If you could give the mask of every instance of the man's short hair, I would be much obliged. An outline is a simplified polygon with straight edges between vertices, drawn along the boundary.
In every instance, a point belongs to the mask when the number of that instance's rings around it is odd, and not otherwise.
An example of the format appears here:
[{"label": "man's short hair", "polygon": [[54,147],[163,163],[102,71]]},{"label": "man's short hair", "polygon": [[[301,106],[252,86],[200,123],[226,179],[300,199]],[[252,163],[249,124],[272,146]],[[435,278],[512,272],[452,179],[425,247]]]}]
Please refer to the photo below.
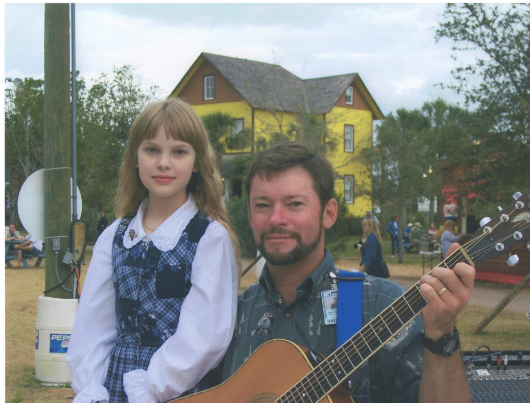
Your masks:
[{"label": "man's short hair", "polygon": [[255,160],[251,166],[245,182],[245,188],[248,196],[250,196],[252,182],[255,176],[268,180],[282,172],[295,167],[301,167],[310,175],[313,181],[313,186],[320,199],[321,208],[323,209],[327,202],[334,197],[334,171],[332,166],[328,160],[317,151],[316,147],[300,143],[290,143],[288,144],[277,144],[258,154]]}]

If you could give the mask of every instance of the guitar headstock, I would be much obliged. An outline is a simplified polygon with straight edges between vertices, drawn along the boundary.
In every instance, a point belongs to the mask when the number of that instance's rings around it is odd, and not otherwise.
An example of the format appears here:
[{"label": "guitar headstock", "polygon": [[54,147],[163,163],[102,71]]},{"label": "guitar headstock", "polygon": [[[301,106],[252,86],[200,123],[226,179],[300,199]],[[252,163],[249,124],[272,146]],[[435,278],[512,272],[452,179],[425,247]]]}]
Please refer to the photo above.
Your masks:
[{"label": "guitar headstock", "polygon": [[[530,189],[528,189],[522,194],[518,192],[513,196],[514,202],[508,207],[504,209],[495,217],[489,221],[487,218],[481,220],[481,226],[472,237],[470,241],[466,243],[465,248],[470,257],[476,264],[503,254],[530,238]],[[518,259],[515,255],[509,257],[508,264],[513,265],[517,263]],[[530,243],[526,246],[530,251]]]}]

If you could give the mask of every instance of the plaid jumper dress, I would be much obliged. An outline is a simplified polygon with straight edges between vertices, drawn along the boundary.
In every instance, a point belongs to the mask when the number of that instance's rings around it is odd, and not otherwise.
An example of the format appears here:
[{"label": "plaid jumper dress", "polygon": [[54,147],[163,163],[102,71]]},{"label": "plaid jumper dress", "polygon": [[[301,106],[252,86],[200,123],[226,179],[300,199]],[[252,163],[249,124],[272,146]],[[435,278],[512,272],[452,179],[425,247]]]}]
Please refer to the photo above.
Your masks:
[{"label": "plaid jumper dress", "polygon": [[[142,240],[128,250],[123,245],[123,237],[132,217],[125,217],[120,223],[113,240],[112,250],[113,280],[116,297],[115,306],[116,316],[117,338],[110,354],[110,361],[106,379],[104,384],[110,394],[109,403],[124,403],[128,402],[123,386],[123,375],[127,372],[138,369],[147,369],[152,356],[165,341],[174,334],[177,328],[182,304],[191,288],[191,270],[198,243],[212,220],[198,212],[190,221],[184,230],[175,248],[163,253],[155,247],[152,241]],[[204,390],[204,386],[200,383],[192,389],[186,392],[182,396]]]}]

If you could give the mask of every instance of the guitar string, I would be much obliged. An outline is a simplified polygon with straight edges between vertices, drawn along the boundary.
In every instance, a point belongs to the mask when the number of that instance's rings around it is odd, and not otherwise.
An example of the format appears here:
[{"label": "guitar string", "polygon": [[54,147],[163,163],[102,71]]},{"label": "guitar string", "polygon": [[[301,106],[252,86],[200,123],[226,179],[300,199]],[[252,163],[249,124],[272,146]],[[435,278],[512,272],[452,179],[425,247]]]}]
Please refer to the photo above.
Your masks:
[{"label": "guitar string", "polygon": [[[335,375],[336,371],[342,369],[346,375],[358,366],[360,364],[354,365],[348,357],[347,351],[344,352],[350,363],[353,367],[353,369],[349,371],[344,371],[344,365],[340,363],[345,361],[336,353],[339,353],[345,349],[341,348],[333,354],[337,358],[336,363],[326,360],[319,364],[320,368],[316,367],[313,371],[294,387],[295,391],[301,394],[302,400],[306,397],[312,400],[311,395],[315,394],[319,399],[327,393],[322,384],[325,378],[327,384],[331,386],[330,390],[338,383],[340,382],[340,378]],[[372,333],[369,336],[366,331],[368,330],[368,325],[359,332],[362,337],[363,330],[368,339],[359,350],[355,344],[355,340],[352,340],[353,347],[361,359],[361,363],[366,360],[361,352],[366,352],[366,347],[371,352],[366,354],[369,355],[374,351],[370,348],[370,342],[375,339],[374,334],[377,338],[377,335],[371,324],[377,322],[378,319],[387,327],[390,332],[390,336],[386,339],[390,339],[391,336],[399,331],[401,326],[397,323],[396,318],[403,324],[399,315],[393,320],[394,323],[388,323],[388,317],[385,319],[382,315],[386,310],[382,314],[375,318],[369,324],[372,329]],[[413,294],[413,299],[410,299],[410,294],[407,299],[406,292],[402,297],[403,301],[399,301],[400,303],[396,307],[398,312],[404,309],[408,312],[412,310],[414,316],[420,312],[419,308],[421,309],[425,306],[421,307],[417,306],[417,301],[423,299],[422,294]],[[312,374],[316,376],[316,380],[320,386],[320,388],[324,393],[324,395],[318,393],[310,379]],[[330,382],[330,372],[326,372],[326,370],[322,368],[323,364],[327,364],[331,370],[331,372],[335,378],[336,381]],[[398,330],[392,332],[389,327],[393,327],[396,323],[398,325]],[[322,373],[323,377],[319,378],[317,374],[319,368]],[[379,338],[379,347],[384,344]],[[415,311],[410,305],[411,303],[416,309]],[[408,300],[409,303],[407,307],[404,307]],[[313,391],[313,393],[308,389],[308,385]],[[380,324],[376,324],[376,326],[381,328]],[[407,321],[411,319],[403,319]],[[350,356],[353,349],[351,349]],[[393,315],[396,316],[397,312]],[[420,297],[417,300],[416,297]],[[292,390],[288,391],[292,393]],[[405,304],[401,303],[405,302]],[[403,315],[402,311],[401,315]]]},{"label": "guitar string", "polygon": [[[328,360],[322,363],[323,364],[327,363],[336,381],[330,382],[329,379],[330,379],[329,372],[326,373],[326,369],[320,368],[320,369],[324,377],[319,379],[318,375],[315,374],[318,370],[316,366],[313,372],[316,376],[316,380],[320,386],[320,388],[325,394],[320,393],[314,388],[312,383],[310,379],[308,379],[312,376],[307,376],[306,382],[303,380],[297,384],[295,388],[297,393],[302,393],[301,397],[304,398],[306,397],[312,400],[311,394],[315,394],[318,399],[328,393],[322,385],[325,378],[327,383],[331,386],[330,391],[338,382],[339,384],[341,377],[336,376],[337,370],[342,370],[346,375],[353,370],[360,364],[354,365],[348,357],[347,351],[344,355],[347,357],[353,367],[350,371],[344,370],[343,362],[345,363],[344,359],[340,357],[340,353],[343,352],[344,348],[340,348],[333,354],[336,359],[336,363]],[[387,317],[385,322],[385,317],[380,315],[373,319],[369,324],[372,330],[372,332],[369,336],[365,330],[369,330],[367,326],[361,330],[360,334],[362,335],[363,330],[368,339],[365,343],[360,349],[356,347],[355,340],[352,340],[353,347],[361,359],[361,363],[367,359],[360,352],[366,350],[365,345],[370,350],[370,354],[373,351],[370,347],[370,342],[375,339],[374,334],[377,338],[377,334],[373,328],[372,323],[377,327],[381,328],[382,324],[389,330],[390,336],[386,338],[388,340],[393,335],[399,331],[401,326],[398,324],[396,318],[400,320],[399,315],[392,321],[396,323],[387,323],[389,318]],[[401,304],[404,309],[408,310],[408,308],[413,312],[414,316],[420,312],[419,308],[421,309],[425,306],[421,307],[417,306],[417,301],[424,298],[417,293],[412,297],[415,299],[410,299],[410,295],[402,300],[408,300],[416,309],[416,310],[409,306],[405,309],[404,304]],[[399,325],[397,331],[391,331],[389,327],[394,327],[395,324]],[[379,338],[379,344],[378,348],[386,343],[382,342]],[[402,311],[401,307],[397,306],[396,305],[397,311]],[[313,391],[313,393],[307,388],[308,384]],[[383,324],[377,323],[378,319]],[[406,297],[406,293],[402,296]],[[300,387],[302,388],[302,392],[300,391]],[[329,359],[334,358],[330,356]],[[421,297],[417,299],[416,297]],[[353,349],[350,350],[353,352]]]},{"label": "guitar string", "polygon": [[[383,314],[385,314],[387,310],[388,310],[390,314],[390,310],[386,309],[372,321],[362,329],[358,332],[362,335],[363,330],[365,330],[365,333],[368,338],[368,341],[365,340],[365,344],[370,351],[372,351],[370,347],[370,342],[376,338],[377,336],[378,342],[381,346],[387,342],[394,334],[398,333],[400,329],[394,332],[391,331],[390,327],[394,327],[393,326],[398,323],[388,323],[387,324],[388,318],[387,316],[386,322]],[[357,367],[357,366],[353,364],[349,358],[348,359],[353,367],[353,369],[349,371],[344,370],[344,365],[341,364],[341,359],[337,355],[338,351],[344,349],[340,348],[334,352],[333,355],[334,355],[336,359],[336,363],[334,362],[330,362],[326,359],[313,370],[312,373],[316,372],[319,366],[324,366],[323,365],[323,364],[327,364],[331,370],[331,372],[337,381],[336,380],[335,385],[340,382],[340,378],[336,376],[337,370],[339,370],[339,374],[341,371],[347,375],[350,372]],[[371,323],[375,323],[379,319],[386,328],[387,328],[390,333],[390,336],[386,338],[386,342],[381,342],[381,340],[377,335]],[[314,388],[308,378],[310,377],[311,373],[309,375],[305,377],[296,385],[301,384],[300,386],[302,387],[305,393],[305,397],[306,396],[310,398],[312,397],[308,396],[312,393],[306,389],[306,385],[308,384],[319,399],[326,394],[319,396],[318,390],[314,389]],[[403,298],[404,301],[409,302],[418,309],[423,309],[425,305],[422,308],[416,305],[421,299],[425,300],[424,299],[420,292],[420,294],[415,293],[413,296],[414,300],[406,301],[406,298]],[[467,246],[471,243],[478,244],[481,240],[482,242],[483,238],[491,234],[492,233],[486,233],[488,234],[483,233],[472,240],[465,245],[461,247],[465,250],[467,249],[463,247]],[[486,247],[481,250],[470,253],[470,255],[476,256],[480,255],[480,253],[487,249],[490,249],[494,246],[489,246],[487,247]],[[323,371],[324,378],[321,378],[322,382],[323,381],[325,377],[327,383],[332,386],[333,389],[334,385],[330,382],[329,383],[329,378],[326,374],[325,370],[321,368],[320,369],[322,373]],[[406,311],[408,307],[415,314],[413,316],[419,313],[420,311],[416,312],[409,305],[406,309],[402,303],[402,307],[396,307],[398,311],[402,310],[402,308]],[[354,341],[350,339],[350,341],[353,341],[353,345],[357,353],[360,357],[362,359],[361,363],[366,360],[361,353],[356,347]],[[455,259],[455,262],[451,262],[450,264],[457,263],[458,261],[457,257],[453,253],[450,257],[454,256],[454,258],[448,260],[452,260]],[[318,377],[317,378],[316,380],[320,386],[320,390],[324,391],[324,389]],[[499,221],[492,229],[492,231],[499,225],[505,222]],[[366,330],[369,330],[368,325],[371,329],[371,334],[367,334]],[[499,241],[501,241],[505,239],[507,239],[511,237],[511,235],[509,235],[504,238]],[[382,328],[381,323],[380,324],[376,324],[376,327]],[[418,292],[419,291],[418,284],[417,284],[410,289],[413,289],[414,287],[418,288]],[[459,252],[462,253],[463,257],[465,257],[460,249],[458,249]],[[520,230],[524,230],[528,227],[524,227]],[[345,352],[345,356],[348,357],[347,352]],[[402,297],[407,295],[406,294],[408,293],[404,293]],[[297,391],[299,392],[298,387],[296,387]],[[307,378],[307,382],[303,381]],[[420,297],[417,300],[416,297]],[[398,315],[398,319],[400,320]],[[327,374],[329,375],[329,371]],[[398,325],[400,328],[399,323]],[[363,350],[363,348],[360,349]],[[395,322],[395,318],[394,321]]]},{"label": "guitar string", "polygon": [[[333,373],[335,379],[340,380],[337,382],[335,382],[335,384],[339,383],[341,378],[338,377],[334,374],[337,373],[337,370],[341,371],[347,374],[355,369],[355,365],[353,364],[352,363],[353,369],[349,371],[345,370],[344,369],[344,365],[341,363],[345,361],[341,359],[339,350],[337,350],[334,354],[337,359],[335,364],[334,362],[330,362],[328,361],[327,363]],[[390,339],[391,336],[399,331],[399,330],[392,332],[389,327],[390,326],[391,327],[395,326],[391,323],[386,323],[384,317],[379,317],[374,318],[374,320],[370,322],[370,326],[372,329],[373,335],[372,333],[371,337],[367,343],[369,349],[369,344],[372,339],[374,339],[373,334],[377,336],[374,329],[372,325],[372,322],[377,327],[381,327],[381,323],[377,324],[377,320],[380,320],[385,327],[390,331],[390,336],[386,339]],[[302,382],[302,386],[304,391],[306,392],[306,396],[310,398],[311,398],[311,391],[306,390],[307,386],[307,382]],[[333,384],[328,380],[330,376],[326,376],[326,375],[325,371],[323,374],[326,379],[327,383],[333,388]],[[310,382],[309,383],[309,384],[313,390],[313,391],[316,395],[316,396],[320,398],[319,395],[318,391],[314,388]],[[322,382],[318,378],[316,379],[319,384],[322,391],[326,391],[325,390],[322,386]],[[416,309],[418,308],[416,305],[417,301],[415,301],[411,300],[410,303],[416,307]],[[364,359],[362,354],[357,354],[361,357],[362,361],[366,360]],[[528,227],[523,227],[522,230],[526,229]],[[366,327],[365,329],[361,329],[367,331],[368,330]],[[381,345],[385,343],[385,342],[381,343],[379,344]],[[356,351],[360,350],[356,348]],[[348,359],[351,364],[351,360]],[[379,341],[381,340],[378,337]],[[414,310],[413,308],[413,312],[415,312]],[[398,310],[400,310],[399,307]],[[388,322],[388,317],[387,320]],[[399,328],[399,323],[398,326]]]}]

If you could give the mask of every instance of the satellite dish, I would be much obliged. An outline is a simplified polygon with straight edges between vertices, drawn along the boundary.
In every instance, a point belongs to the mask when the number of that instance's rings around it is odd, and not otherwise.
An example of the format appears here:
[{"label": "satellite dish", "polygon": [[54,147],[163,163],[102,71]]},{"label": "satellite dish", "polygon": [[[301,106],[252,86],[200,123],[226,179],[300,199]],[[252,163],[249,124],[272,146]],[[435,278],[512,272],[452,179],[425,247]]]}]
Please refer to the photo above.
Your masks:
[{"label": "satellite dish", "polygon": [[[45,213],[44,203],[45,195],[45,178],[44,169],[36,171],[27,178],[23,184],[19,193],[18,200],[18,213],[23,226],[28,233],[41,240],[45,241],[45,221],[44,223]],[[78,187],[77,190],[77,208],[78,216],[80,219],[82,211],[82,198]],[[73,211],[73,197],[71,200],[71,215]],[[71,182],[71,190],[72,188],[72,180]]]}]

